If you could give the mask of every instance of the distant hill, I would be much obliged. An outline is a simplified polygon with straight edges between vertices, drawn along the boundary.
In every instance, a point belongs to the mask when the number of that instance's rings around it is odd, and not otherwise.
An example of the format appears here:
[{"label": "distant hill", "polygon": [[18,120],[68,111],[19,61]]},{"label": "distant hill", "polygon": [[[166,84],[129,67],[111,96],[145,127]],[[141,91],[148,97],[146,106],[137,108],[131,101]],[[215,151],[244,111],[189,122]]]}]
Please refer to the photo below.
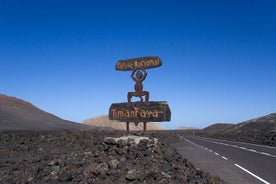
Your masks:
[{"label": "distant hill", "polygon": [[221,123],[214,124],[203,129],[203,131],[214,132],[226,132],[224,133],[231,132],[276,132],[276,113],[272,113],[272,114],[267,115],[257,118],[249,120],[239,123],[235,124],[231,124]]},{"label": "distant hill", "polygon": [[272,113],[264,116],[246,121],[236,124],[215,124],[208,127],[207,127],[201,131],[197,132],[197,135],[210,137],[215,138],[226,139],[230,140],[248,142],[258,144],[262,144],[276,147],[276,113]]},{"label": "distant hill", "polygon": [[81,124],[68,121],[62,119],[58,117],[44,111],[36,107],[32,104],[23,100],[14,97],[10,97],[5,95],[0,94],[0,130],[53,130],[76,129],[90,129],[94,127],[85,126]]},{"label": "distant hill", "polygon": [[227,132],[232,132],[236,131],[241,132],[251,131],[258,132],[276,132],[276,113],[272,113],[272,114],[267,115],[257,118],[253,119],[243,122],[239,123],[232,127],[228,129],[227,128]]},{"label": "distant hill", "polygon": [[199,128],[191,127],[187,127],[181,126],[175,129],[178,130],[199,130]]},{"label": "distant hill", "polygon": [[[117,130],[126,130],[126,124],[125,122],[121,122],[113,120],[109,120],[109,119],[108,115],[102,115],[94,118],[88,119],[82,122],[83,124],[90,125],[98,127],[108,127],[113,128]],[[162,126],[152,123],[147,123],[147,130],[165,130]],[[136,127],[134,123],[130,123],[130,130],[143,130],[143,123],[139,123]]]},{"label": "distant hill", "polygon": [[221,123],[218,123],[211,125],[203,129],[203,131],[213,132],[216,131],[223,131],[228,129],[236,125],[234,124]]}]

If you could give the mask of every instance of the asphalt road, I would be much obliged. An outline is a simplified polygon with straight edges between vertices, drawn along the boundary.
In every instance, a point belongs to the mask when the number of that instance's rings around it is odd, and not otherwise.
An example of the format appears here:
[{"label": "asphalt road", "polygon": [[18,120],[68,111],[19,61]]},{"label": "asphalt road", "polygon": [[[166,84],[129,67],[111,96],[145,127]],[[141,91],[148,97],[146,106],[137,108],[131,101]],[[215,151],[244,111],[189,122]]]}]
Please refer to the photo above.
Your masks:
[{"label": "asphalt road", "polygon": [[276,148],[272,147],[251,144],[238,142],[226,141],[222,140],[199,137],[187,133],[182,135],[185,137],[185,141],[174,145],[182,156],[186,158],[193,163],[195,167],[208,172],[214,176],[218,176],[227,183],[232,184],[276,184]]}]

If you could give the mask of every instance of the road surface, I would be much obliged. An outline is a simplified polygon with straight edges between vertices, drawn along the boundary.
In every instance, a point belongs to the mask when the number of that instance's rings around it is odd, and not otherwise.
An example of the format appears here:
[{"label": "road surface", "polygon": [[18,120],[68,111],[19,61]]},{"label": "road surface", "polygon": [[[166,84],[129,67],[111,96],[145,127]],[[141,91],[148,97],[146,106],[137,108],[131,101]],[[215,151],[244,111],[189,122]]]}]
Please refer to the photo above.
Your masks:
[{"label": "road surface", "polygon": [[182,137],[185,137],[185,141],[174,145],[177,149],[179,153],[183,155],[184,158],[186,158],[193,163],[195,167],[208,172],[214,176],[218,176],[227,183],[232,184],[276,184],[276,148],[266,146],[237,142],[206,138],[195,136],[186,132]]}]

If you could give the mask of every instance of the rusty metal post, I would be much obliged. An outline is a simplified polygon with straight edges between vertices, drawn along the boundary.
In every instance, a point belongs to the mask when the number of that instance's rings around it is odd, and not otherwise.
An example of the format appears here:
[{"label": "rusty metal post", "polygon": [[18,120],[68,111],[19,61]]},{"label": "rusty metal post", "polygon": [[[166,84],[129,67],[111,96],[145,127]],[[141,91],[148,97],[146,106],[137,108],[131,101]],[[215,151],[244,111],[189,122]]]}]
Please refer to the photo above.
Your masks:
[{"label": "rusty metal post", "polygon": [[129,134],[129,122],[126,122],[126,126],[127,134]]},{"label": "rusty metal post", "polygon": [[144,126],[143,132],[144,131],[145,132],[147,128],[147,122],[143,122]]}]

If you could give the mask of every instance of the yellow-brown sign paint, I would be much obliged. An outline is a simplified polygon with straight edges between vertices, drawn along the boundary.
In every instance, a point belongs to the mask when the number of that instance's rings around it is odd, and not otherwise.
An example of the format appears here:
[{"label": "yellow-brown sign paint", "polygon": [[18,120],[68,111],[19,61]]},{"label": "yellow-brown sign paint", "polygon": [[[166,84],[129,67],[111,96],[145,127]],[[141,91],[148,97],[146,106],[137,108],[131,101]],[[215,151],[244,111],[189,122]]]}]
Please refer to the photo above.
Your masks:
[{"label": "yellow-brown sign paint", "polygon": [[170,121],[170,119],[171,113],[168,105],[166,101],[156,102],[150,101],[148,105],[144,103],[137,102],[130,105],[127,103],[116,103],[112,104],[109,110],[109,119],[114,120],[116,120],[124,122],[153,122]]},{"label": "yellow-brown sign paint", "polygon": [[134,58],[125,60],[119,60],[116,64],[116,70],[127,71],[139,69],[146,69],[153,68],[157,67],[162,66],[162,62],[159,57],[149,56],[147,57]]}]

